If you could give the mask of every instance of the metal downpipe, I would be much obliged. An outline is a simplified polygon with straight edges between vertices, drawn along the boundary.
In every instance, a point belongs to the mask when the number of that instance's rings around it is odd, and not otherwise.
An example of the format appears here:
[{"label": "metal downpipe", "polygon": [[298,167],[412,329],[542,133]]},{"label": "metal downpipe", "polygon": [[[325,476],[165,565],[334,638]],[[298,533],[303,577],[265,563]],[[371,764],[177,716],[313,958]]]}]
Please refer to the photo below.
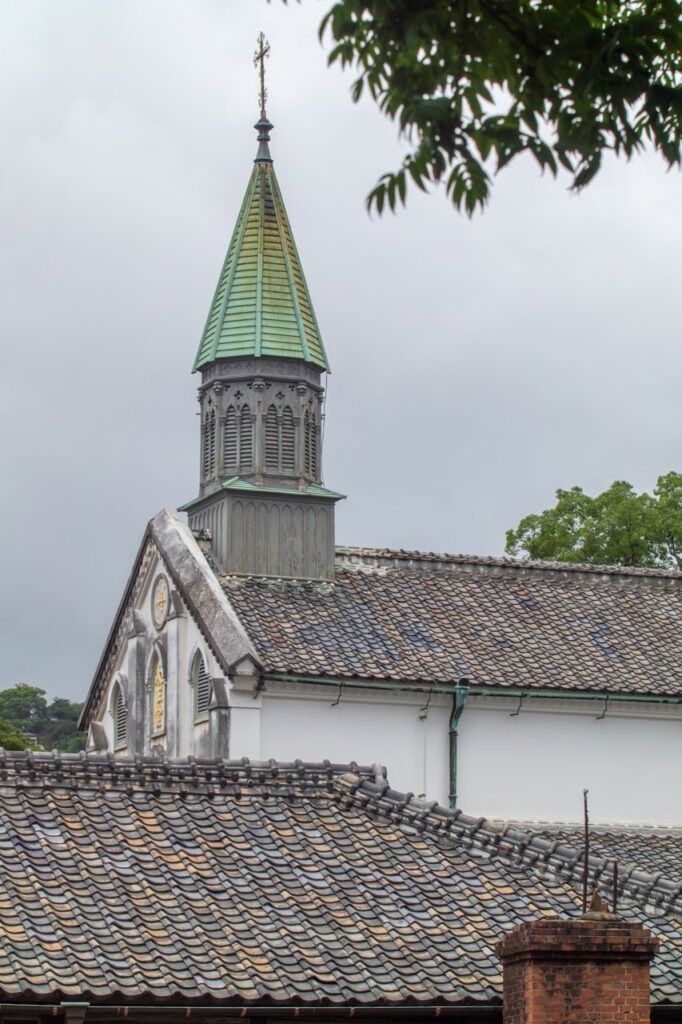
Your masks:
[{"label": "metal downpipe", "polygon": [[458,725],[465,708],[469,689],[469,679],[461,678],[455,688],[449,722],[449,806],[453,811],[457,807],[457,765],[458,753],[457,749],[458,737]]}]

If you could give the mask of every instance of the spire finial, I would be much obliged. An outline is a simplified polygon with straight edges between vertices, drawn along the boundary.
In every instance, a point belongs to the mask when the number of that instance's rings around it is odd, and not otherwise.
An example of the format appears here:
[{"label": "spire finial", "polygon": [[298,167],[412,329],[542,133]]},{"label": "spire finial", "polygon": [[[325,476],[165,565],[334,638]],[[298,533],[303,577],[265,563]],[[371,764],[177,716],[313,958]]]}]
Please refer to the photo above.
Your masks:
[{"label": "spire finial", "polygon": [[260,65],[259,73],[260,75],[260,119],[266,120],[266,107],[267,91],[265,87],[265,58],[270,55],[270,44],[265,38],[263,32],[260,32],[258,39],[258,48],[254,54],[254,67]]},{"label": "spire finial", "polygon": [[267,91],[265,87],[265,58],[270,55],[270,45],[261,31],[258,38],[258,48],[254,54],[254,66],[259,67],[260,79],[260,118],[254,127],[258,132],[258,139],[259,145],[255,162],[259,164],[272,162],[268,144],[270,140],[269,132],[274,127],[267,118],[266,107]]}]

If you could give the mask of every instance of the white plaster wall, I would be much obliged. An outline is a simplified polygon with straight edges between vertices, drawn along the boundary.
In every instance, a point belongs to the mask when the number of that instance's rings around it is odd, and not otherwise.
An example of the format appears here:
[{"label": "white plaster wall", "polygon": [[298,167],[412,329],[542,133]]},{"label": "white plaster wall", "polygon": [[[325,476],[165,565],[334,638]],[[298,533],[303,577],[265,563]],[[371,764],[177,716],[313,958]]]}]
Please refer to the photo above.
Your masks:
[{"label": "white plaster wall", "polygon": [[471,697],[458,726],[458,805],[467,813],[492,817],[576,821],[582,818],[582,790],[589,789],[590,818],[595,822],[641,822],[653,824],[682,823],[682,714],[673,705],[609,704],[605,718],[597,719],[605,707],[599,701],[524,701],[519,714],[512,716],[519,702]]},{"label": "white plaster wall", "polygon": [[[427,699],[424,694],[395,695],[388,693],[363,695],[358,690],[342,692],[341,701],[334,707],[337,691],[327,687],[323,693],[267,693],[263,695],[260,728],[260,757],[290,760],[348,762],[353,760],[362,765],[381,764],[387,767],[389,781],[393,788],[425,795],[447,805],[449,792],[448,761],[448,734],[449,704],[432,699],[425,718],[423,708]],[[235,757],[239,748],[239,739],[233,735],[232,744]]]}]

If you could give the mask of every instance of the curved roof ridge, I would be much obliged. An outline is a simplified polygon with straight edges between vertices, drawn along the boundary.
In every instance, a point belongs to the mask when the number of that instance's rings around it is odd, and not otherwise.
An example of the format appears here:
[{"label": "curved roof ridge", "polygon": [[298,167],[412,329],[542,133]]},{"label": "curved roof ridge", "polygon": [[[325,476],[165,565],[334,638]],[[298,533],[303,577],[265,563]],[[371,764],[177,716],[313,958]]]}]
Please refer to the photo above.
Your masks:
[{"label": "curved roof ridge", "polygon": [[[529,869],[545,875],[549,870],[562,882],[582,883],[582,866],[584,853],[581,843],[574,844],[536,834],[531,830],[481,817],[476,818],[438,804],[392,790],[387,782],[378,784],[370,779],[346,775],[336,779],[336,787],[347,806],[356,806],[419,834],[426,832],[440,841],[455,843],[473,854],[492,860],[500,859],[511,866]],[[664,876],[662,872],[653,873],[630,861],[606,857],[592,857],[589,863],[590,888],[597,886],[603,893],[610,890],[614,860],[618,862],[620,879],[618,895],[641,905],[653,906],[664,913],[682,914],[682,885],[679,880]]]}]

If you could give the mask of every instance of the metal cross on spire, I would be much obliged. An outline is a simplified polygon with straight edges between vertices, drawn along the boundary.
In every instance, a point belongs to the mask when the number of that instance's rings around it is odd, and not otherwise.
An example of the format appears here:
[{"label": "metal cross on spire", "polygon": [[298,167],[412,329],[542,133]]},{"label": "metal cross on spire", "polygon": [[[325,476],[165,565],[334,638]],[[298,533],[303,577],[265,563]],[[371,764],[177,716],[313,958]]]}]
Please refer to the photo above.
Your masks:
[{"label": "metal cross on spire", "polygon": [[270,55],[270,44],[265,38],[262,31],[258,38],[258,48],[254,54],[254,67],[260,63],[260,115],[262,119],[266,119],[266,105],[267,91],[265,87],[265,58]]}]

